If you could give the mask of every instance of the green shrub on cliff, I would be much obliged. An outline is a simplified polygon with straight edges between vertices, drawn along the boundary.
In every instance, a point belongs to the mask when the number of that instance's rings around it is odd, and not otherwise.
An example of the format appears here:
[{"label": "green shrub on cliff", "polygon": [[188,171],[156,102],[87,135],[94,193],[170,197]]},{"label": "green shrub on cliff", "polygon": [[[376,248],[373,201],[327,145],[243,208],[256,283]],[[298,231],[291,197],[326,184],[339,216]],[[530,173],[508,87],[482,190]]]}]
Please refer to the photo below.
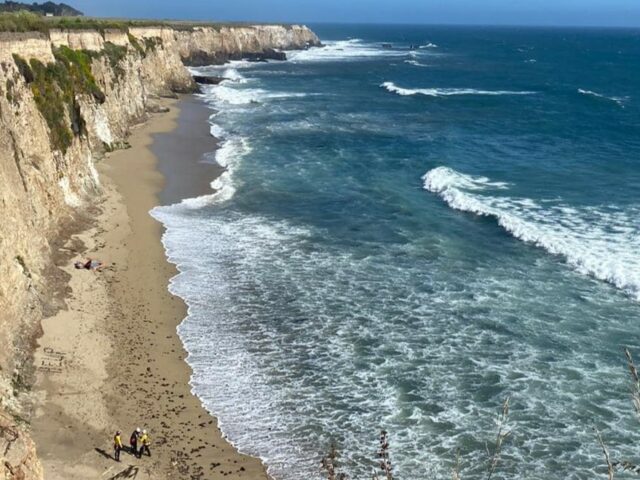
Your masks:
[{"label": "green shrub on cliff", "polygon": [[52,147],[65,153],[70,146],[75,135],[81,135],[87,130],[80,111],[80,107],[76,99],[77,94],[88,94],[101,103],[105,101],[105,95],[96,83],[91,70],[92,55],[88,52],[73,50],[67,47],[61,47],[54,50],[55,61],[46,65],[36,59],[32,59],[29,63],[18,55],[14,55],[14,60],[25,80],[30,86],[37,106],[44,118],[49,128]]},{"label": "green shrub on cliff", "polygon": [[133,47],[143,58],[146,57],[146,52],[144,48],[140,43],[136,37],[130,33],[128,33],[128,39],[130,43]]},{"label": "green shrub on cliff", "polygon": [[13,58],[16,65],[20,73],[28,85],[34,81],[34,75],[27,61],[23,58],[16,54],[13,54]]},{"label": "green shrub on cliff", "polygon": [[162,38],[158,37],[145,37],[144,40],[146,52],[152,51],[156,50],[158,46],[162,46],[163,44]]},{"label": "green shrub on cliff", "polygon": [[125,73],[122,63],[126,56],[128,51],[127,47],[119,46],[109,42],[105,42],[103,51],[97,53],[96,56],[103,56],[107,58],[112,69],[115,73],[117,78],[122,78]]},{"label": "green shrub on cliff", "polygon": [[93,54],[87,51],[73,50],[65,46],[63,46],[53,51],[56,61],[64,64],[66,70],[71,77],[74,89],[79,93],[85,93],[90,94],[100,103],[105,102],[105,95],[96,83],[91,68],[91,63]]},{"label": "green shrub on cliff", "polygon": [[71,82],[62,64],[57,62],[46,65],[36,59],[32,59],[30,63],[35,79],[31,86],[36,104],[50,129],[50,139],[53,148],[65,153],[73,141],[73,133],[68,125],[67,114],[71,119],[72,113],[77,112]]}]

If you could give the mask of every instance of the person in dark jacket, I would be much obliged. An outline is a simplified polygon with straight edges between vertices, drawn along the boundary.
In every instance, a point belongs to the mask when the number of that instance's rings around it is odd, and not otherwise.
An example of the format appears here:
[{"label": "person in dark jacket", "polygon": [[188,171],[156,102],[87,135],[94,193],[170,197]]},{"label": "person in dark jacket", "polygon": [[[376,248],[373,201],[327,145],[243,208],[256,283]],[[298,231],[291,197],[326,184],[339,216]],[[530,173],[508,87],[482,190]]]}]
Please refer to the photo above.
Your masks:
[{"label": "person in dark jacket", "polygon": [[131,434],[130,439],[130,452],[136,456],[137,458],[138,454],[138,439],[141,434],[141,430],[140,428],[136,428],[136,430]]}]

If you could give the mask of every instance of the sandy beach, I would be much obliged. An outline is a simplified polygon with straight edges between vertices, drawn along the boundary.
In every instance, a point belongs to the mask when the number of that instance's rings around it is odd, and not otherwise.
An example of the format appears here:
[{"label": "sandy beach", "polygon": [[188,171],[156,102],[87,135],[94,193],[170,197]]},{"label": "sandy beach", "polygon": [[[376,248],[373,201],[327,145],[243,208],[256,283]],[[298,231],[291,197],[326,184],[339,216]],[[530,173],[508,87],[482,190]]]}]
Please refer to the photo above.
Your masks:
[{"label": "sandy beach", "polygon": [[[129,141],[132,148],[114,153],[100,163],[99,169],[104,193],[100,207],[87,230],[71,238],[64,247],[66,263],[59,266],[70,275],[67,308],[42,322],[43,332],[35,357],[37,380],[34,386],[35,412],[32,424],[34,436],[47,479],[106,479],[127,478],[216,479],[221,478],[268,479],[260,460],[240,454],[222,436],[216,421],[190,392],[189,380],[191,372],[185,361],[186,354],[176,333],[176,327],[186,315],[186,305],[167,291],[168,280],[177,273],[174,266],[167,262],[161,240],[162,226],[148,214],[154,206],[209,192],[209,184],[220,168],[201,162],[202,155],[215,149],[215,141],[209,134],[206,119],[209,113],[196,97],[189,96],[178,100],[166,100],[170,113],[155,114],[147,123],[134,129]],[[151,457],[138,458],[123,451],[120,464],[111,459],[114,431],[121,430],[125,446],[135,427],[147,428],[151,438]],[[101,259],[107,267],[99,272],[75,269],[72,262],[87,257]]]}]

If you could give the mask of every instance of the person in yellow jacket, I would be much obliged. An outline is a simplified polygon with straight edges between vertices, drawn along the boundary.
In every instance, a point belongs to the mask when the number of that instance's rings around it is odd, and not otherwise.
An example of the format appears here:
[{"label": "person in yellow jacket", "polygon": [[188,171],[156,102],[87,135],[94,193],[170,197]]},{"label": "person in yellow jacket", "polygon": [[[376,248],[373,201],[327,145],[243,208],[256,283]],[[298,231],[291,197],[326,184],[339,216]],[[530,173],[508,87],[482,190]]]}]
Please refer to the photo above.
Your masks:
[{"label": "person in yellow jacket", "polygon": [[114,438],[114,459],[119,462],[120,460],[120,452],[123,448],[123,446],[121,438],[121,433],[120,431],[116,431]]},{"label": "person in yellow jacket", "polygon": [[139,453],[139,457],[142,457],[143,454],[146,450],[147,456],[151,456],[149,447],[150,443],[150,440],[148,434],[146,430],[143,430],[139,440],[141,446],[140,449]]}]

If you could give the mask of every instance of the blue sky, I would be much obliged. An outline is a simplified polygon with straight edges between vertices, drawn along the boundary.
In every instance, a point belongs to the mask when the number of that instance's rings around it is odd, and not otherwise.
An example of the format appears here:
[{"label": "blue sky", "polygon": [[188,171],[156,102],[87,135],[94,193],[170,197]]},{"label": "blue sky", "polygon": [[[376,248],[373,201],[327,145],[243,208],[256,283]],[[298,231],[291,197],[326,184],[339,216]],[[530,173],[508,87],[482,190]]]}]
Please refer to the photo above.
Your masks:
[{"label": "blue sky", "polygon": [[397,23],[552,25],[640,26],[640,0],[65,0],[90,15],[120,17],[194,19],[201,20],[234,20],[300,22]]}]

